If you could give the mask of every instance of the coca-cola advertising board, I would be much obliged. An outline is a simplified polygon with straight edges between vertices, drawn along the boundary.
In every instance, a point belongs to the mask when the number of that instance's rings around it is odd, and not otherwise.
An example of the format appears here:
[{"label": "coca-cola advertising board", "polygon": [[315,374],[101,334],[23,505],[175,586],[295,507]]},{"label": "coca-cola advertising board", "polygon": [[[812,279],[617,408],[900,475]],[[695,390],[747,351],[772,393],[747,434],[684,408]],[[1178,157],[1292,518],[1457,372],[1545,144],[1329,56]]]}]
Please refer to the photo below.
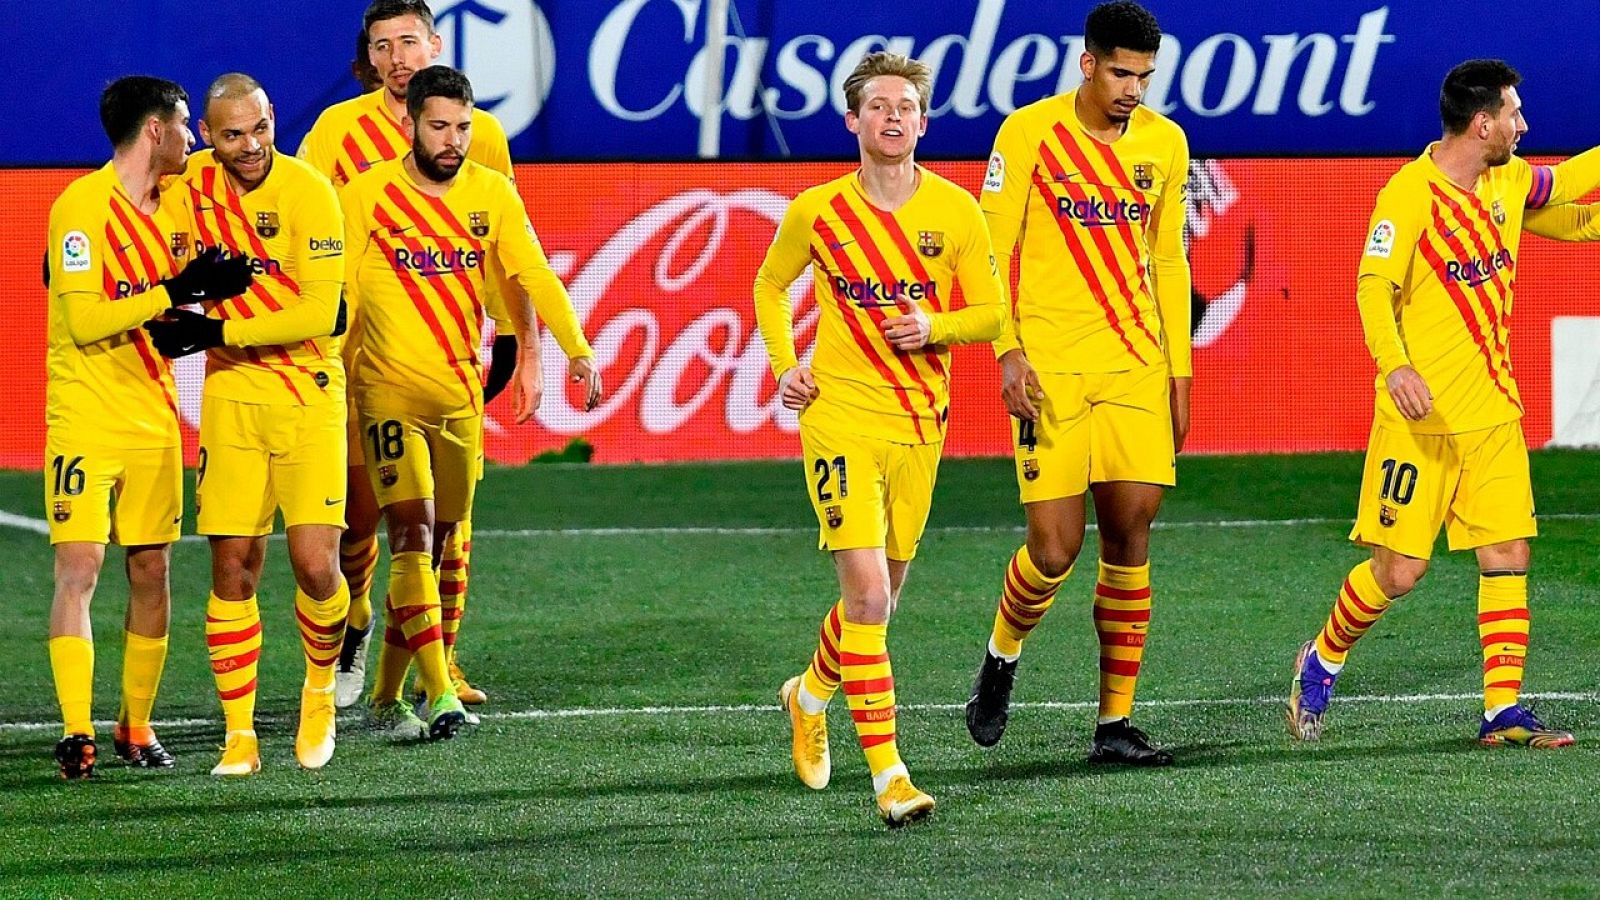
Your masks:
[{"label": "coca-cola advertising board", "polygon": [[[792,457],[799,453],[795,416],[781,408],[755,323],[750,286],[789,197],[848,170],[845,164],[590,164],[518,166],[518,183],[536,228],[599,356],[608,394],[599,408],[585,413],[566,387],[562,354],[547,335],[542,343],[547,388],[534,424],[512,427],[507,396],[490,405],[486,451],[493,461],[516,464],[582,436],[602,463]],[[1402,160],[1197,160],[1191,174],[1188,229],[1195,290],[1195,378],[1190,452],[1288,452],[1361,448],[1371,424],[1374,366],[1363,342],[1354,301],[1355,274],[1373,197]],[[1594,339],[1600,319],[1600,250],[1529,237],[1517,262],[1512,355],[1527,412],[1525,424],[1531,446],[1586,442],[1600,419]],[[0,220],[0,237],[15,251],[0,258],[0,283],[16,311],[1,367],[11,400],[0,409],[0,466],[37,469],[42,463],[46,299],[38,277],[49,203],[76,171],[0,171],[0,191],[12,199],[12,213]],[[955,349],[947,455],[992,455],[1008,453],[1007,422],[999,399],[998,368],[987,345]],[[203,364],[193,356],[178,364],[181,407],[191,454]],[[806,275],[795,285],[797,344],[804,355],[814,338],[817,311]],[[976,188],[984,174],[978,162],[932,166],[960,184]]]}]

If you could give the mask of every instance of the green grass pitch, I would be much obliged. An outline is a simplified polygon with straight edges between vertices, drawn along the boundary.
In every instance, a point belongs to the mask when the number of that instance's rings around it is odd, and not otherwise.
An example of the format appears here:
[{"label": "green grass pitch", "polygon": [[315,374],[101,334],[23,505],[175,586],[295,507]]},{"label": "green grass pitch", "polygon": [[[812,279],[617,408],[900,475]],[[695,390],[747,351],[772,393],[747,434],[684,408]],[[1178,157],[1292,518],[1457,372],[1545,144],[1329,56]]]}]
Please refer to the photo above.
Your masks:
[{"label": "green grass pitch", "polygon": [[[1533,461],[1543,529],[1534,549],[1533,642],[1526,682],[1543,716],[1578,733],[1579,747],[1561,751],[1488,750],[1475,745],[1480,665],[1470,556],[1441,554],[1420,590],[1397,605],[1353,654],[1321,744],[1293,745],[1280,713],[1295,647],[1318,629],[1343,575],[1362,555],[1345,541],[1361,463],[1355,455],[1185,458],[1153,544],[1155,611],[1135,720],[1176,754],[1177,765],[1161,771],[1093,771],[1083,762],[1093,722],[1096,647],[1089,615],[1094,543],[1026,651],[1007,738],[991,751],[971,744],[959,713],[990,624],[1002,565],[1021,538],[1009,460],[948,460],[943,468],[932,520],[890,636],[902,712],[899,743],[916,781],[940,803],[931,821],[890,833],[874,817],[868,775],[841,702],[832,713],[834,784],[811,793],[789,771],[786,718],[772,706],[777,686],[804,665],[837,587],[816,539],[799,463],[600,468],[553,466],[492,470],[480,493],[471,594],[460,654],[472,678],[492,693],[482,727],[442,745],[388,746],[346,715],[335,760],[320,773],[298,771],[291,752],[301,664],[282,543],[271,549],[262,593],[266,632],[261,674],[263,773],[237,782],[209,777],[222,735],[201,634],[207,548],[189,540],[175,550],[173,640],[157,715],[180,764],[171,773],[135,773],[108,759],[96,783],[60,783],[48,753],[58,728],[44,644],[52,565],[43,536],[0,526],[9,630],[0,669],[0,896],[517,896],[528,895],[959,896],[1187,894],[1436,895],[1482,892],[1582,896],[1600,894],[1600,717],[1595,660],[1600,658],[1600,453],[1539,452]],[[97,718],[114,715],[125,583],[113,560],[97,596]],[[0,474],[0,511],[39,517],[38,475]]]}]

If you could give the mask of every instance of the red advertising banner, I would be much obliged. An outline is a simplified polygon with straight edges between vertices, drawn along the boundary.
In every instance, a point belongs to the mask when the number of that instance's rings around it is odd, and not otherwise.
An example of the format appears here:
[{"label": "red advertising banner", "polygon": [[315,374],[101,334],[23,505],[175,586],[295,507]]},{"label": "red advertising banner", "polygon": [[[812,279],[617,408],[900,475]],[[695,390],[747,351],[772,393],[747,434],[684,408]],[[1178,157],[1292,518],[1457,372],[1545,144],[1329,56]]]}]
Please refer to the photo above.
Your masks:
[{"label": "red advertising banner", "polygon": [[[533,222],[598,352],[608,394],[600,408],[585,413],[564,387],[564,358],[545,337],[546,395],[534,424],[512,427],[508,397],[490,405],[487,450],[493,460],[515,464],[581,436],[593,445],[597,462],[668,461],[796,456],[796,420],[777,403],[750,300],[753,277],[790,196],[847,170],[845,164],[710,164],[519,165],[518,182]],[[1286,452],[1361,448],[1370,426],[1374,367],[1363,343],[1353,297],[1356,269],[1373,197],[1401,160],[1198,160],[1191,175],[1190,253],[1195,275],[1195,387],[1190,452]],[[1593,320],[1600,315],[1600,281],[1594,249],[1528,238],[1518,261],[1512,355],[1527,410],[1525,426],[1531,446],[1543,446],[1563,427],[1552,411],[1595,406]],[[0,190],[9,199],[0,237],[12,251],[0,259],[0,281],[15,310],[1,367],[11,398],[0,410],[0,467],[38,468],[43,460],[45,299],[39,276],[48,205],[76,171],[0,171]],[[1007,426],[998,395],[998,369],[987,346],[956,349],[947,455],[1006,454]],[[179,364],[180,395],[190,444],[198,409],[202,360],[190,357]],[[799,347],[809,349],[816,328],[807,275],[795,288]],[[934,164],[933,169],[961,184],[976,187],[983,175],[980,163]]]}]

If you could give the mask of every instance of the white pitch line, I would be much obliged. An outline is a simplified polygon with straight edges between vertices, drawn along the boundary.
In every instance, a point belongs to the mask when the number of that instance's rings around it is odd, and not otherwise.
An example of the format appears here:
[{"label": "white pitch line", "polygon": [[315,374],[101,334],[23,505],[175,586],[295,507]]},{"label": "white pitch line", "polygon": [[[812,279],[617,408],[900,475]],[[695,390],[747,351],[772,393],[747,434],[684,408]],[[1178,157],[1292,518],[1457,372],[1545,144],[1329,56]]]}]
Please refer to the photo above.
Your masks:
[{"label": "white pitch line", "polygon": [[[534,709],[500,713],[479,713],[485,721],[551,720],[555,719],[719,715],[781,712],[775,703],[759,704],[594,708]],[[1482,699],[1480,693],[1431,693],[1391,695],[1357,695],[1337,697],[1340,705],[1356,703],[1392,703],[1410,705],[1439,702],[1468,702]],[[1139,702],[1139,708],[1178,708],[1264,706],[1281,705],[1286,701],[1280,697],[1148,700]],[[1062,710],[1083,710],[1096,708],[1098,701],[1043,701],[1013,703],[1011,709]],[[1521,695],[1524,700],[1600,701],[1600,694],[1592,692],[1540,692]],[[919,712],[951,712],[964,710],[965,703],[919,703],[901,705],[900,709]],[[60,722],[25,722],[0,725],[0,733],[40,731],[60,728]],[[153,722],[156,727],[195,727],[221,724],[212,719],[188,718]],[[362,714],[346,712],[339,717],[343,721],[358,721]],[[94,722],[97,728],[108,729],[115,723],[108,720]]]}]

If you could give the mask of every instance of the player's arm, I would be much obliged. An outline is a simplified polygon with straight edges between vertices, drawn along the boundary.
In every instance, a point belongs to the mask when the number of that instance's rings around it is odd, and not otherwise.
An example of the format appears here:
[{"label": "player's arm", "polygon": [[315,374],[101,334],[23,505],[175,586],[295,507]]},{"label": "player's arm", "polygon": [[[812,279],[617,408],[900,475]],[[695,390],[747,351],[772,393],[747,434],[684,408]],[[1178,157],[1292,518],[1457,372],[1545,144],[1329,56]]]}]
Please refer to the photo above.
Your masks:
[{"label": "player's arm", "polygon": [[788,288],[801,276],[811,259],[810,237],[813,214],[803,195],[789,205],[753,282],[753,299],[759,331],[765,344],[771,368],[778,385],[782,403],[789,409],[802,410],[818,395],[809,367],[801,365],[795,351],[793,332],[793,307]]},{"label": "player's arm", "polygon": [[1004,120],[997,134],[979,197],[995,254],[998,276],[1001,282],[1004,310],[1001,333],[993,343],[996,357],[1003,358],[1012,351],[1023,350],[1016,323],[1017,297],[1012,294],[1012,275],[1017,245],[1023,233],[1035,153],[1028,140],[1025,124],[1015,113]]},{"label": "player's arm", "polygon": [[478,117],[473,136],[473,144],[482,146],[480,163],[506,176],[514,182],[515,178],[507,134],[498,119],[491,113],[484,111],[484,116]]},{"label": "player's arm", "polygon": [[221,341],[228,346],[241,347],[288,344],[331,335],[335,330],[346,267],[342,246],[345,235],[343,216],[331,184],[317,179],[305,179],[307,185],[298,191],[284,211],[294,242],[295,266],[300,292],[299,301],[280,310],[249,318],[237,318],[221,322]]},{"label": "player's arm", "polygon": [[325,177],[331,180],[334,172],[335,160],[325,134],[329,131],[328,122],[329,110],[324,110],[303,139],[297,153],[298,157],[309,164]]},{"label": "player's arm", "polygon": [[1185,379],[1192,377],[1191,325],[1192,293],[1192,276],[1183,241],[1190,156],[1186,138],[1179,131],[1169,167],[1167,181],[1152,211],[1150,255],[1150,270],[1155,304],[1162,323],[1166,357],[1172,378]]},{"label": "player's arm", "polygon": [[1532,179],[1526,203],[1527,209],[1536,209],[1576,202],[1600,187],[1600,147],[1595,147],[1552,166],[1532,166]]},{"label": "player's arm", "polygon": [[1369,225],[1368,238],[1359,269],[1356,297],[1366,343],[1398,409],[1409,419],[1418,420],[1426,416],[1432,409],[1431,391],[1411,363],[1399,330],[1400,287],[1404,282],[1421,230],[1420,222],[1413,212],[1414,202],[1408,204],[1403,187],[1392,182],[1381,191]]},{"label": "player's arm", "polygon": [[1542,209],[1528,211],[1524,220],[1524,227],[1528,232],[1550,239],[1575,242],[1586,241],[1600,241],[1600,204],[1577,204],[1573,203],[1547,207]]},{"label": "player's arm", "polygon": [[344,274],[344,299],[346,314],[346,331],[341,340],[341,357],[347,373],[354,373],[357,354],[364,336],[364,315],[362,291],[358,274],[371,240],[372,225],[360,184],[347,184],[338,194],[344,226],[343,256]]},{"label": "player's arm", "polygon": [[[537,377],[537,349],[531,345],[537,340],[532,331],[534,319],[542,320],[569,360],[568,373],[572,382],[586,384],[586,409],[593,409],[600,401],[602,390],[600,375],[594,363],[594,351],[587,341],[565,286],[554,272],[539,242],[513,184],[508,177],[500,182],[500,211],[498,237],[494,249],[508,279],[515,281],[531,302],[531,311],[527,313],[527,336],[518,333],[522,356],[518,361],[518,368],[525,371],[528,377]],[[517,320],[516,297],[508,295],[505,299],[516,329],[525,324]]]},{"label": "player's arm", "polygon": [[988,232],[981,213],[972,201],[966,200],[971,205],[966,233],[957,236],[955,279],[960,285],[966,303],[961,309],[929,313],[917,306],[903,305],[901,315],[885,320],[883,328],[886,339],[898,350],[915,350],[929,344],[942,345],[990,342],[999,337],[1005,316],[1005,307]]}]

